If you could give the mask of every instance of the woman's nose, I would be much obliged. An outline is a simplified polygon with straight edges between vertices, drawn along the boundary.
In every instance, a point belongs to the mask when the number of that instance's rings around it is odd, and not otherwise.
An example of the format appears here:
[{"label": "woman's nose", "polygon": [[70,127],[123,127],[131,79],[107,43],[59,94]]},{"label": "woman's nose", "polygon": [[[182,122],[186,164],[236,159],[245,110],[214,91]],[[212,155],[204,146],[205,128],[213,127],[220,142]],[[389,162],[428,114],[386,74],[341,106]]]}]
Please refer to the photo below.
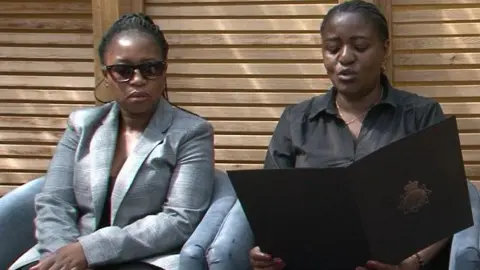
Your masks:
[{"label": "woman's nose", "polygon": [[341,49],[339,57],[339,62],[343,65],[348,65],[354,62],[356,58],[355,59],[355,54],[353,50],[347,46],[346,46]]}]

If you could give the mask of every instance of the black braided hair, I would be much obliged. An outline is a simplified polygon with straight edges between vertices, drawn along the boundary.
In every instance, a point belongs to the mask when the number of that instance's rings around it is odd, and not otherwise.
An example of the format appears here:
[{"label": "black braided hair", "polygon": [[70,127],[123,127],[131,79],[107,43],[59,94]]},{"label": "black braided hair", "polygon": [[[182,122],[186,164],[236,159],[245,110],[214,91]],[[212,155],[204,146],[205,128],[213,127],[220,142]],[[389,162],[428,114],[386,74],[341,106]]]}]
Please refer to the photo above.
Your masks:
[{"label": "black braided hair", "polygon": [[328,22],[336,15],[340,13],[356,13],[361,15],[375,27],[376,27],[379,37],[383,42],[389,39],[389,32],[388,25],[387,21],[385,17],[375,4],[371,3],[361,0],[353,0],[349,1],[346,1],[342,3],[335,6],[327,12],[326,16],[325,16],[320,28],[320,32],[323,33],[325,27]]},{"label": "black braided hair", "polygon": [[[163,32],[154,22],[150,17],[142,13],[130,13],[122,16],[116,21],[113,24],[109,29],[104,35],[101,40],[98,49],[98,51],[100,62],[103,66],[105,63],[105,53],[108,46],[115,37],[119,34],[128,31],[137,31],[151,36],[157,44],[162,52],[162,56],[163,60],[167,59],[169,47]],[[166,81],[165,83],[164,98],[168,100],[168,94]]]}]

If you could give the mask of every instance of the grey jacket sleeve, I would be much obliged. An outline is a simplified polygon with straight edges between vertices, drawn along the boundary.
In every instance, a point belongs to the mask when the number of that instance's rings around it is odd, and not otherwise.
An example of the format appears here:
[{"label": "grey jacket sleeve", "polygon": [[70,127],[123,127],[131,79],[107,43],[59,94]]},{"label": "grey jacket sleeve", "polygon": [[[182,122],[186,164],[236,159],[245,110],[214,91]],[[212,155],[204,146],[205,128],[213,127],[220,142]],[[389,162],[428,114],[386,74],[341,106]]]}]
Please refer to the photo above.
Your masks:
[{"label": "grey jacket sleeve", "polygon": [[45,178],[45,184],[41,193],[36,196],[36,202],[35,206],[36,212],[36,217],[35,221],[36,229],[36,237],[38,241],[38,251],[44,256],[68,244],[76,241],[80,234],[76,222],[78,217],[76,201],[73,189],[73,182],[74,160],[79,138],[78,132],[74,128],[71,122],[72,116],[69,116],[68,125],[66,130],[59,142]]}]

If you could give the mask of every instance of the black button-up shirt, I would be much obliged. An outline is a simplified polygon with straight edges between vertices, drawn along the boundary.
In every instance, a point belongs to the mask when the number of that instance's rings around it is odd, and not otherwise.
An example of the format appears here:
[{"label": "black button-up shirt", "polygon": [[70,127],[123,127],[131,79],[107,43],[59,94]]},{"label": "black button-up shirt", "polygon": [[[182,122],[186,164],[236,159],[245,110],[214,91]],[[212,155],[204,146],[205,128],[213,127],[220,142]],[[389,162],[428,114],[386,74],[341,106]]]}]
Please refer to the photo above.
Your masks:
[{"label": "black button-up shirt", "polygon": [[384,75],[382,79],[383,93],[383,99],[369,111],[364,120],[358,139],[354,138],[345,122],[339,116],[335,104],[335,88],[330,89],[326,94],[318,96],[294,105],[287,106],[282,114],[272,137],[266,156],[264,167],[268,169],[277,168],[289,168],[314,167],[319,168],[348,166],[353,162],[392,142],[444,119],[444,114],[439,104],[432,99],[393,88]]}]

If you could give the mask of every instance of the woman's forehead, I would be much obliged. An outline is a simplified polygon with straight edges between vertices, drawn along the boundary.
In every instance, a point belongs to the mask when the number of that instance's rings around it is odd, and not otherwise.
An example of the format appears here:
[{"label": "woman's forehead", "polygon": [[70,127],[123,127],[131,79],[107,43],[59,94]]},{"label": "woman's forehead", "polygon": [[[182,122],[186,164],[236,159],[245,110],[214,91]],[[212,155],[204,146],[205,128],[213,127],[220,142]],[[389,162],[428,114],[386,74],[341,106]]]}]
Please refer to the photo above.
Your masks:
[{"label": "woman's forehead", "polygon": [[335,38],[346,38],[351,39],[352,37],[375,38],[378,34],[372,21],[371,21],[366,18],[361,14],[356,12],[341,12],[336,14],[327,21],[322,34],[322,38],[326,39]]},{"label": "woman's forehead", "polygon": [[159,46],[153,38],[147,34],[138,33],[132,32],[127,32],[125,33],[121,33],[113,38],[106,50],[106,60],[123,59],[127,59],[131,61],[135,61],[141,59],[155,59],[161,57],[162,55],[161,51]]}]

